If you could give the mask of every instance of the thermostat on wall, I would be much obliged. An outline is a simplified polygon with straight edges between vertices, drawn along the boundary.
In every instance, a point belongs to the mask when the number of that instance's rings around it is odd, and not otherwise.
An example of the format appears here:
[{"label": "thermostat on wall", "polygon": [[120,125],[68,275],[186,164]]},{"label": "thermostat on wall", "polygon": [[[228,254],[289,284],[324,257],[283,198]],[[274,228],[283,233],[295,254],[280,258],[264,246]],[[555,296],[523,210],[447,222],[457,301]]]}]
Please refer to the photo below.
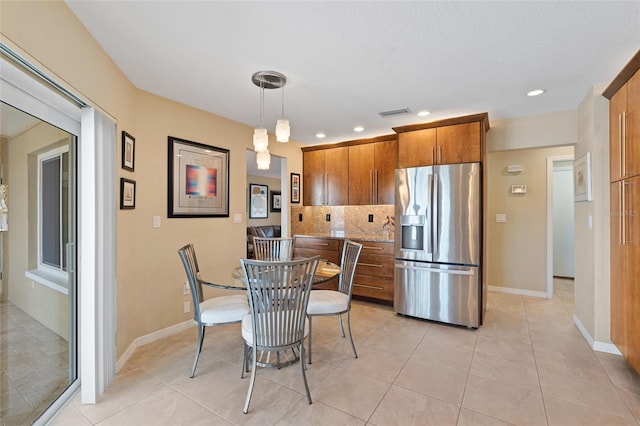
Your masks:
[{"label": "thermostat on wall", "polygon": [[527,192],[527,185],[512,185],[511,188],[511,193],[514,194],[526,194]]}]

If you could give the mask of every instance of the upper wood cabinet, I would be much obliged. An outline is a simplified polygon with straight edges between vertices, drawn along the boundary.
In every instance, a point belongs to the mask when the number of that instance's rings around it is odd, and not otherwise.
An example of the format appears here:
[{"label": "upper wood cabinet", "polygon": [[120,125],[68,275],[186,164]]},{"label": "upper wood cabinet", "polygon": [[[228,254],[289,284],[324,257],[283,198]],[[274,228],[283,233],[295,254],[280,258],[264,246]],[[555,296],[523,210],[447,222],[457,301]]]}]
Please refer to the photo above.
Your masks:
[{"label": "upper wood cabinet", "polygon": [[348,168],[349,154],[347,146],[329,149],[315,150],[303,152],[303,203],[308,206],[333,205],[346,205],[348,202]]},{"label": "upper wood cabinet", "polygon": [[398,134],[398,168],[426,166],[437,164],[451,164],[471,162],[481,162],[483,158],[485,135],[489,128],[488,115],[485,113],[461,117],[423,124],[405,126],[393,128]]},{"label": "upper wood cabinet", "polygon": [[637,71],[610,99],[610,182],[615,181],[640,174],[640,71]]},{"label": "upper wood cabinet", "polygon": [[394,173],[397,161],[397,142],[395,138],[390,141],[379,142],[349,146],[349,205],[394,204]]}]

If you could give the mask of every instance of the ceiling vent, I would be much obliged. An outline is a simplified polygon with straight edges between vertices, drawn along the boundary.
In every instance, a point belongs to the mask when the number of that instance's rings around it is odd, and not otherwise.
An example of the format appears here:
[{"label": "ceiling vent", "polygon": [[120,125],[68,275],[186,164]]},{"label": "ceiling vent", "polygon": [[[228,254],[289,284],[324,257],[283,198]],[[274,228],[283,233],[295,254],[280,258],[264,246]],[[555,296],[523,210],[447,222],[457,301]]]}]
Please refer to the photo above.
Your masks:
[{"label": "ceiling vent", "polygon": [[403,108],[379,112],[379,115],[383,117],[393,116],[397,115],[406,114],[410,112],[409,108],[404,107],[406,108]]}]

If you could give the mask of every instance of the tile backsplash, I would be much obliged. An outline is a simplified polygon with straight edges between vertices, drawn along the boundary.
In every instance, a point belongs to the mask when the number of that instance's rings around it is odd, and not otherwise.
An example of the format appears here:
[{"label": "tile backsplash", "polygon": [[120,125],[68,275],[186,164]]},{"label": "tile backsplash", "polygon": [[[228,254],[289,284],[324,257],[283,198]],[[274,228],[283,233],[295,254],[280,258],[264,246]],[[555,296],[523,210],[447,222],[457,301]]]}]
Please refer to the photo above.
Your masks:
[{"label": "tile backsplash", "polygon": [[[291,235],[300,234],[367,235],[388,236],[388,226],[384,226],[387,221],[394,213],[394,205],[365,205],[361,206],[291,206]],[[369,215],[373,215],[373,221],[369,223]],[[302,220],[299,219],[302,214]]]}]

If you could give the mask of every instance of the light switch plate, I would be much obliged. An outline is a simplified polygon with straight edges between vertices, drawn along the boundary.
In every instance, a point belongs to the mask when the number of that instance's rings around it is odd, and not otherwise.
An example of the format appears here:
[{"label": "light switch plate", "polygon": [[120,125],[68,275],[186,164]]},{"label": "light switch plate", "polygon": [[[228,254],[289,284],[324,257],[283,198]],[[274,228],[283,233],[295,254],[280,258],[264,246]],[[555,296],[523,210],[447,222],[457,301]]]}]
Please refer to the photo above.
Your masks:
[{"label": "light switch plate", "polygon": [[161,226],[161,221],[160,216],[153,216],[153,225],[151,225],[155,228],[160,228]]},{"label": "light switch plate", "polygon": [[237,224],[242,223],[242,214],[240,213],[235,213],[233,216],[233,222]]},{"label": "light switch plate", "polygon": [[501,223],[503,223],[507,221],[506,216],[506,214],[496,214],[496,222]]}]

